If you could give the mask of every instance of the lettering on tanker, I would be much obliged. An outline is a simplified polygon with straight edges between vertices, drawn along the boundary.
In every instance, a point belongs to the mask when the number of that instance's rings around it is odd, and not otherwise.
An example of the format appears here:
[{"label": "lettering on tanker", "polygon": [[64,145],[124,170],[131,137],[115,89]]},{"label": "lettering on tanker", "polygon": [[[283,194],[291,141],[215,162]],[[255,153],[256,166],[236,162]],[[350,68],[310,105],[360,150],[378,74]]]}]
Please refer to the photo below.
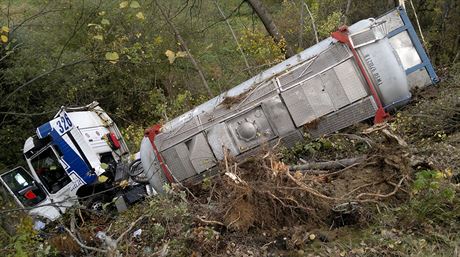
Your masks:
[{"label": "lettering on tanker", "polygon": [[381,77],[379,73],[377,72],[377,68],[376,68],[374,63],[369,53],[364,56],[365,62],[366,60],[367,65],[373,76],[377,87],[381,85],[382,85],[383,82]]}]

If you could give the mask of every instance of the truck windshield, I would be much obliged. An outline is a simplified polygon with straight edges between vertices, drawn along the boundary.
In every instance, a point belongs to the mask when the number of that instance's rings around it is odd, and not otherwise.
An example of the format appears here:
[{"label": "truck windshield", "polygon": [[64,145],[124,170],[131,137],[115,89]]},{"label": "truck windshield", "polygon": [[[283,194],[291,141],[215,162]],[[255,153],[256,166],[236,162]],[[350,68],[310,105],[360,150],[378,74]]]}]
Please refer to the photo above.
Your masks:
[{"label": "truck windshield", "polygon": [[66,185],[72,181],[59,162],[57,157],[51,147],[48,147],[47,149],[36,156],[31,160],[32,165],[36,173],[47,190],[52,194],[57,192],[61,189]]},{"label": "truck windshield", "polygon": [[45,192],[37,185],[33,179],[22,167],[19,167],[1,176],[3,180],[8,187],[14,194],[23,205],[27,207],[31,207],[36,205],[42,201],[46,198]]}]

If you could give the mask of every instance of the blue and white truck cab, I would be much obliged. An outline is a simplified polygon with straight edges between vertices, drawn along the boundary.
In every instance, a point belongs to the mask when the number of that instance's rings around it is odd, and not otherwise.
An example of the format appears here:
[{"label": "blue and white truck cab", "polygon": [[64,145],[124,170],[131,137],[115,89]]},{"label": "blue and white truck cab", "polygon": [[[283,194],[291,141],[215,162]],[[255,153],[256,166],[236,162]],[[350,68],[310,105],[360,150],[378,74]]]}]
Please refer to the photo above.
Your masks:
[{"label": "blue and white truck cab", "polygon": [[28,210],[30,215],[53,221],[60,217],[66,209],[76,204],[79,200],[84,199],[90,204],[100,204],[103,200],[112,201],[114,197],[130,192],[129,202],[136,201],[145,189],[140,185],[131,181],[124,184],[125,188],[120,188],[117,183],[124,180],[129,181],[125,164],[129,157],[129,150],[116,125],[103,109],[99,107],[97,101],[86,106],[75,108],[62,107],[52,120],[38,127],[34,136],[28,138],[24,145],[23,152],[29,169],[18,167],[0,175],[0,183],[3,191],[8,192],[19,206]]}]

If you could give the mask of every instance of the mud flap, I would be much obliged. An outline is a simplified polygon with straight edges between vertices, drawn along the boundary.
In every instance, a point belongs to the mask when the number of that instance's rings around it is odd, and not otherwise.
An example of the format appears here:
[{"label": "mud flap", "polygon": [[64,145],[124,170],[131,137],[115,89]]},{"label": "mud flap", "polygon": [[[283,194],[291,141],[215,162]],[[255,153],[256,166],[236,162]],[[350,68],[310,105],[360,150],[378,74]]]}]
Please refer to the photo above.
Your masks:
[{"label": "mud flap", "polygon": [[147,194],[146,187],[145,185],[135,185],[137,186],[133,186],[128,189],[124,190],[123,194],[117,197],[115,201],[115,205],[117,209],[117,211],[121,213],[121,212],[126,211],[128,207],[144,199]]}]

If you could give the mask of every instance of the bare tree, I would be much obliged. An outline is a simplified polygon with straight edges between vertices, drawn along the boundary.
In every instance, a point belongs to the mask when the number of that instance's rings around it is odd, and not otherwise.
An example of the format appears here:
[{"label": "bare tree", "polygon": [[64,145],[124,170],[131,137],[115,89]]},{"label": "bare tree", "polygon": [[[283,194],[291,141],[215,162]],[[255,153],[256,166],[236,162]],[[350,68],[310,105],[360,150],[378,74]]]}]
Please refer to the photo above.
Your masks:
[{"label": "bare tree", "polygon": [[416,10],[413,4],[412,0],[409,0],[410,4],[413,11],[416,22],[419,32],[421,38],[424,46],[425,46],[426,51],[428,52],[429,49],[428,48],[427,42],[425,40],[420,24]]},{"label": "bare tree", "polygon": [[346,25],[348,21],[346,20],[348,20],[348,16],[350,9],[352,1],[353,0],[349,0],[347,1],[346,10],[345,8],[343,23]]},{"label": "bare tree", "polygon": [[196,60],[191,53],[185,41],[182,37],[177,28],[168,16],[164,11],[162,7],[160,6],[156,0],[153,0],[154,4],[156,5],[164,19],[165,19],[167,23],[173,31],[177,40],[180,44],[184,51],[186,51],[188,57],[197,71],[207,92],[210,97],[214,97],[202,70],[200,66]]},{"label": "bare tree", "polygon": [[[272,36],[276,43],[280,43],[285,39],[279,31],[272,17],[268,11],[260,0],[246,0],[247,2],[258,16],[264,25],[268,33]],[[286,42],[285,50],[284,48],[286,58],[288,58],[294,55],[294,52]]]},{"label": "bare tree", "polygon": [[252,75],[248,61],[245,54],[244,53],[234,31],[224,13],[220,7],[217,1],[218,0],[214,0],[214,2],[217,8],[223,19],[225,19],[225,21],[231,32],[232,36],[234,39],[241,54],[243,58],[247,69],[246,69],[249,75]]},{"label": "bare tree", "polygon": [[303,39],[304,21],[304,9],[303,0],[300,0],[300,24],[300,28],[298,40],[298,47],[301,49],[303,49]]},{"label": "bare tree", "polygon": [[307,4],[307,3],[303,2],[305,3],[303,3],[306,8],[307,11],[310,17],[311,21],[314,34],[316,41],[317,44],[319,41],[318,34],[315,21],[313,16]]}]

